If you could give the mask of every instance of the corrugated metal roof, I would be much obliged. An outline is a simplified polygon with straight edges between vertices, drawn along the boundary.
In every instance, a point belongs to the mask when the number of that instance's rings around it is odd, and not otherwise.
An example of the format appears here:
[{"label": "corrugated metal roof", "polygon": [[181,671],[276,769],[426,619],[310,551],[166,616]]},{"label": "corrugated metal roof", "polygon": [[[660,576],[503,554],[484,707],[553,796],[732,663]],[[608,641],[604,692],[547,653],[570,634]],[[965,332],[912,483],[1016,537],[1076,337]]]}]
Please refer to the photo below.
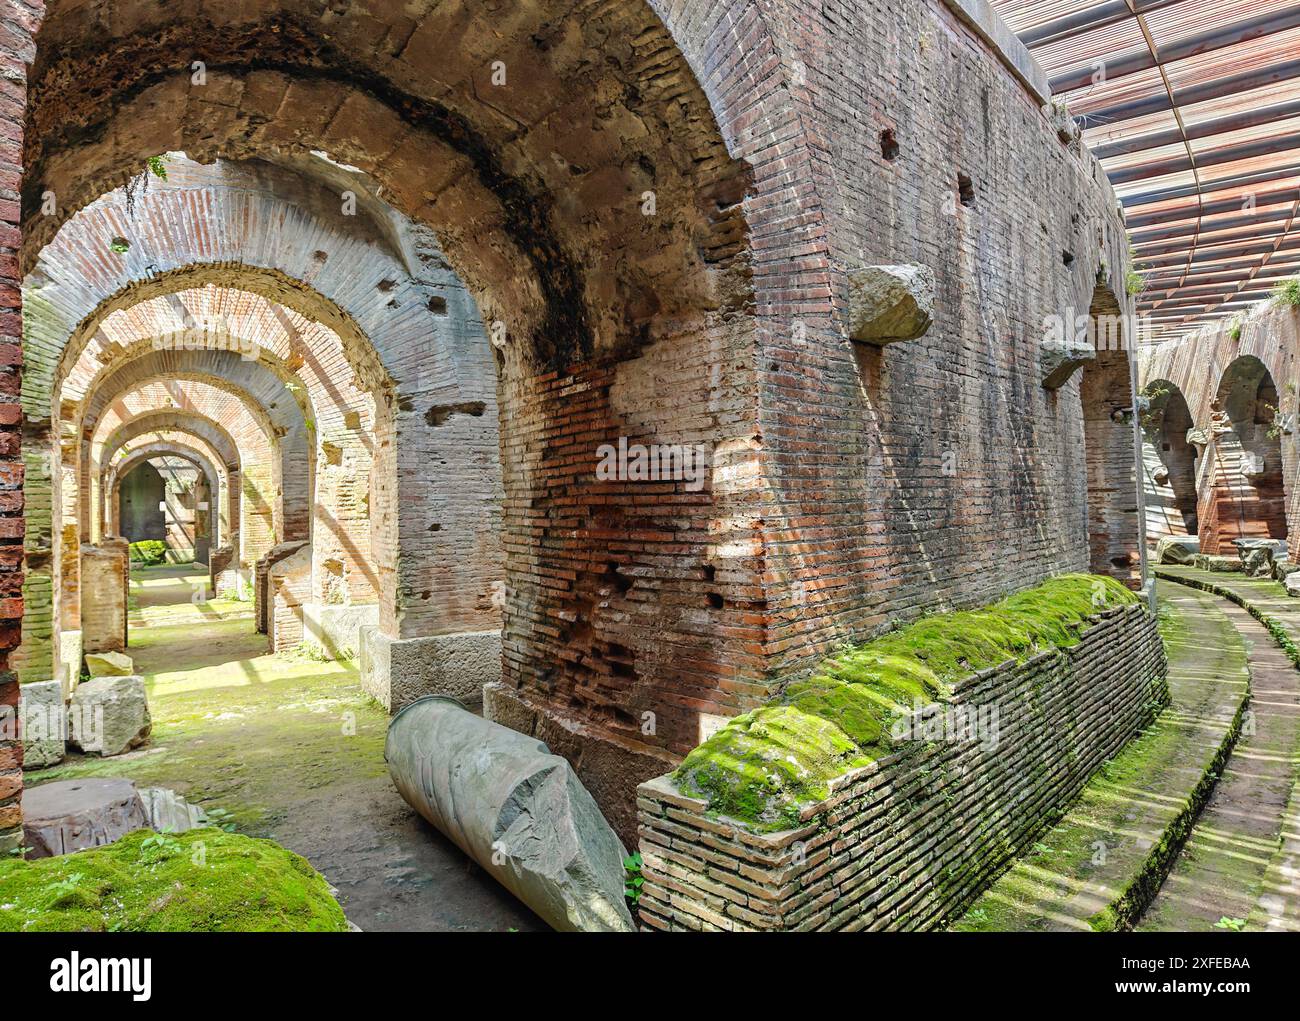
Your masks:
[{"label": "corrugated metal roof", "polygon": [[1084,129],[1084,140],[1100,158],[1125,208],[1138,271],[1146,278],[1146,289],[1137,297],[1139,312],[1152,318],[1155,339],[1166,339],[1239,312],[1264,297],[1278,281],[1300,273],[1300,2],[1285,0],[992,0],[992,5],[1033,54]]}]

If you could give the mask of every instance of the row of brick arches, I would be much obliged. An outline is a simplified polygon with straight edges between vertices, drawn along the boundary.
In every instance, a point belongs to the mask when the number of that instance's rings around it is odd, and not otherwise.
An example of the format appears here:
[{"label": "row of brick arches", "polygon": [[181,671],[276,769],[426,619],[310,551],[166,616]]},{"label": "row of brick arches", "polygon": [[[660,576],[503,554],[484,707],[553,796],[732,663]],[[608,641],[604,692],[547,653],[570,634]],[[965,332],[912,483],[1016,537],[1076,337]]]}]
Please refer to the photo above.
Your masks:
[{"label": "row of brick arches", "polygon": [[[248,596],[273,648],[290,649],[314,634],[367,653],[369,691],[390,707],[448,679],[479,692],[489,718],[538,736],[572,762],[617,831],[633,841],[635,786],[672,768],[724,719],[762,705],[831,650],[932,612],[982,605],[1065,572],[1095,570],[1140,588],[1144,563],[1132,361],[1127,338],[1101,345],[1097,323],[1126,315],[1124,225],[1090,155],[1052,126],[1008,69],[945,4],[895,12],[897,38],[944,40],[933,52],[900,56],[936,79],[937,118],[902,85],[860,113],[891,112],[828,174],[806,67],[791,65],[768,11],[747,2],[545,0],[475,13],[472,5],[280,0],[251,7],[143,0],[100,9],[54,0],[4,20],[16,50],[4,77],[0,274],[8,414],[0,454],[4,637],[9,665],[23,682],[66,674],[69,637],[96,644],[82,568],[133,521],[144,465],[193,475],[188,541],[204,540],[214,588]],[[921,265],[935,293],[925,335],[887,346],[853,335],[851,277],[865,266]],[[703,451],[708,470],[667,476],[601,475],[601,450]],[[833,76],[877,63],[878,35],[853,25],[838,42],[845,58],[814,73]],[[1076,352],[1078,323],[1095,352],[1057,361],[1045,382],[1043,322],[1066,321],[1062,350]],[[21,768],[0,750],[0,773],[16,778],[0,799],[0,832],[18,825]],[[1256,420],[1269,395],[1258,380],[1251,407],[1235,393],[1226,412]]]},{"label": "row of brick arches", "polygon": [[1194,419],[1185,392],[1169,379],[1152,379],[1144,385],[1142,421],[1144,474],[1148,538],[1153,541],[1165,536],[1198,536],[1202,552],[1235,555],[1235,539],[1288,539],[1288,526],[1283,443],[1293,446],[1292,431],[1273,375],[1258,356],[1241,353],[1223,369],[1211,394],[1208,384],[1197,387],[1202,418]]}]

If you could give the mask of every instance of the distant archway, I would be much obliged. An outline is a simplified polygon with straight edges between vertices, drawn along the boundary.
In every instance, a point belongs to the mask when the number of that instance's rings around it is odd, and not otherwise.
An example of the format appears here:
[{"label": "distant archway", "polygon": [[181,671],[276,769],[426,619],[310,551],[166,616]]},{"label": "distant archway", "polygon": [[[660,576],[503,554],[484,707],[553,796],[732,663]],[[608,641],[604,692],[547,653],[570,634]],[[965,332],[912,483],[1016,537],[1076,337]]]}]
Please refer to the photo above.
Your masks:
[{"label": "distant archway", "polygon": [[1196,536],[1198,531],[1196,474],[1198,451],[1187,437],[1194,424],[1185,397],[1178,387],[1167,380],[1153,380],[1142,390],[1148,406],[1141,416],[1146,521],[1148,542],[1167,536]]},{"label": "distant archway", "polygon": [[1283,423],[1279,411],[1279,395],[1273,376],[1261,360],[1253,355],[1242,355],[1230,363],[1223,373],[1211,409],[1211,433],[1202,474],[1203,482],[1199,518],[1202,551],[1224,555],[1235,554],[1234,539],[1286,539],[1287,533],[1281,442]]}]

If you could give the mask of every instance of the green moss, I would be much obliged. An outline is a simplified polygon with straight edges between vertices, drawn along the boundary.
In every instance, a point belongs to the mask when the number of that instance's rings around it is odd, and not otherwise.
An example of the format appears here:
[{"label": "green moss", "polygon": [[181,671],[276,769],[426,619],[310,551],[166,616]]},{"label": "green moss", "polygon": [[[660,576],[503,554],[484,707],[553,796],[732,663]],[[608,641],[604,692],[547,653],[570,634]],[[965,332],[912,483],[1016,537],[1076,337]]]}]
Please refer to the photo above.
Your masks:
[{"label": "green moss", "polygon": [[108,845],[68,855],[29,861],[0,861],[0,931],[346,931],[346,921],[325,880],[301,857],[268,840],[255,839],[214,829],[202,829],[169,836],[141,830]]},{"label": "green moss", "polygon": [[1061,576],[982,610],[938,614],[824,659],[809,678],[790,685],[777,703],[735,718],[685,758],[674,777],[685,794],[708,799],[712,810],[769,831],[797,825],[800,807],[824,799],[831,779],[891,752],[891,724],[917,707],[947,699],[956,681],[1009,660],[1023,661],[1043,650],[1072,646],[1091,617],[1100,611],[1136,602],[1138,597],[1111,578],[1075,574]]}]

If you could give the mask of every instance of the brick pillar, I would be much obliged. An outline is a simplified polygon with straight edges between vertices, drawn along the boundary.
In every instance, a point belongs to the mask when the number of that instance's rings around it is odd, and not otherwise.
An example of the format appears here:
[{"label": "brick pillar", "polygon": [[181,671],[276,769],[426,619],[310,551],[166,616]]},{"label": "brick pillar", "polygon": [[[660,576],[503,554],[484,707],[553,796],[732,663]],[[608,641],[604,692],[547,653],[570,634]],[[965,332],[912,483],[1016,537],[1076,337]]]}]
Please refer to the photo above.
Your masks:
[{"label": "brick pillar", "polygon": [[129,582],[129,544],[122,539],[106,539],[100,546],[82,546],[82,635],[84,652],[125,651],[127,636],[127,590]]},{"label": "brick pillar", "polygon": [[[23,6],[5,17],[6,38],[0,49],[0,723],[6,724],[16,717],[19,685],[9,667],[10,652],[17,646],[21,634],[24,520],[23,467],[20,456],[21,405],[20,392],[22,349],[21,276],[18,265],[23,114],[26,100],[26,64],[32,49],[29,36],[42,9]],[[12,728],[0,725],[0,855],[21,840],[22,749]]]}]

